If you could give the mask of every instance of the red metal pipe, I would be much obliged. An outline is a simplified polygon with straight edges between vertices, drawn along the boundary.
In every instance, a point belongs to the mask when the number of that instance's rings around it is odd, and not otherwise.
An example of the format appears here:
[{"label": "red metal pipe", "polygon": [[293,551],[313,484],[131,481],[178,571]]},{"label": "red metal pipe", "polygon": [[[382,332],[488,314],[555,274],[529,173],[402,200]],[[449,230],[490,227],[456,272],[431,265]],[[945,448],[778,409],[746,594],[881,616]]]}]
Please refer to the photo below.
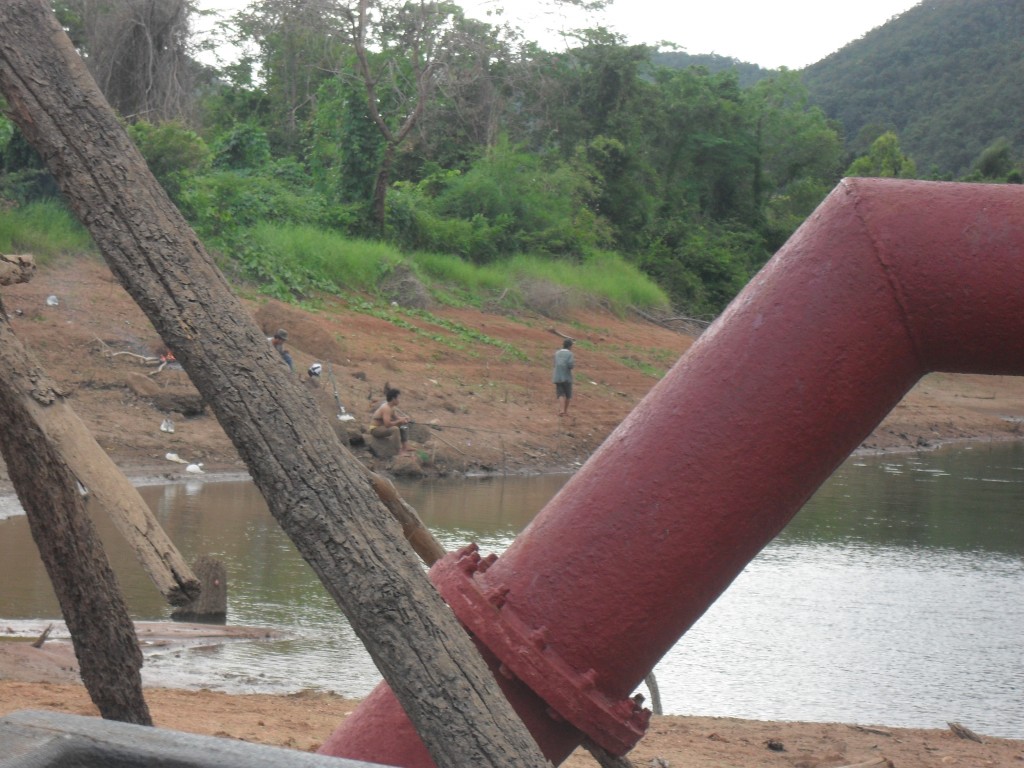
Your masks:
[{"label": "red metal pipe", "polygon": [[[481,561],[472,548],[448,556],[431,570],[431,579],[485,652],[510,698],[548,758],[558,764],[587,736],[614,752],[625,752],[642,731],[646,720],[627,697],[653,667],[920,378],[929,371],[1024,374],[1024,187],[867,179],[845,179],[499,559]],[[405,766],[431,766],[430,758],[384,684],[331,735],[321,752]]]}]

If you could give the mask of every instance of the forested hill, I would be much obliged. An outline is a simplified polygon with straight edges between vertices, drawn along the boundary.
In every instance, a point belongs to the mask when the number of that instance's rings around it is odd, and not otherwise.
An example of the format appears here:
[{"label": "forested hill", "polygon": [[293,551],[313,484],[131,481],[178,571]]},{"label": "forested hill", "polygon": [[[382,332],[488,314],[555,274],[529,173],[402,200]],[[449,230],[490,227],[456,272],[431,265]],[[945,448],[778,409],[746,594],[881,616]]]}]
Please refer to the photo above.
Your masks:
[{"label": "forested hill", "polygon": [[688,67],[702,67],[712,74],[720,72],[730,72],[734,73],[741,88],[748,88],[762,80],[777,74],[777,70],[767,69],[756,64],[742,61],[738,59],[713,53],[695,54],[675,50],[656,52],[651,59],[656,65],[678,69],[684,69]]},{"label": "forested hill", "polygon": [[1024,1],[1019,0],[927,0],[801,72],[812,101],[844,126],[848,149],[859,155],[882,131],[895,130],[904,151],[915,160],[920,174],[958,177],[965,173],[984,150],[1000,141],[1008,142],[1018,154],[1024,141]]}]

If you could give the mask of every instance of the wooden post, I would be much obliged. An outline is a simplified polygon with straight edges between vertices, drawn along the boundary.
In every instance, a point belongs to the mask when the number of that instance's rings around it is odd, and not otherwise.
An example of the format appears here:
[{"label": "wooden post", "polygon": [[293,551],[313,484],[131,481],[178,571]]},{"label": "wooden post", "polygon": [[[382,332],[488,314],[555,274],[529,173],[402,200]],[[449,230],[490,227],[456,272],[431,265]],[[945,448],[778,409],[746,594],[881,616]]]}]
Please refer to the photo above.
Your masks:
[{"label": "wooden post", "polygon": [[227,610],[227,573],[223,562],[211,557],[204,555],[196,559],[192,568],[202,584],[201,592],[195,599],[171,612],[173,620],[180,621],[192,621],[225,623]]}]

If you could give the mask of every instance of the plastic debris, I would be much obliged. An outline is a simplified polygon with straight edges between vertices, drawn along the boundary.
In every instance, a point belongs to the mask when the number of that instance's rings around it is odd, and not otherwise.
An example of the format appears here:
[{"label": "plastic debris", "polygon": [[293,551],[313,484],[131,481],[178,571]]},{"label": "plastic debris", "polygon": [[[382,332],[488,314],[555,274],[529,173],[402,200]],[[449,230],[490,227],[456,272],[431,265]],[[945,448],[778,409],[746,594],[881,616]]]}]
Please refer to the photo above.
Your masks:
[{"label": "plastic debris", "polygon": [[187,465],[185,471],[189,473],[196,474],[203,474],[202,463],[192,463]]},{"label": "plastic debris", "polygon": [[167,453],[165,456],[166,459],[173,462],[184,464],[190,463],[180,458],[180,456],[176,453]]},{"label": "plastic debris", "polygon": [[56,295],[50,295],[46,300],[46,306],[59,306],[59,300]]},{"label": "plastic debris", "polygon": [[170,418],[163,420],[160,426],[161,432],[174,433],[175,429],[174,424]]}]

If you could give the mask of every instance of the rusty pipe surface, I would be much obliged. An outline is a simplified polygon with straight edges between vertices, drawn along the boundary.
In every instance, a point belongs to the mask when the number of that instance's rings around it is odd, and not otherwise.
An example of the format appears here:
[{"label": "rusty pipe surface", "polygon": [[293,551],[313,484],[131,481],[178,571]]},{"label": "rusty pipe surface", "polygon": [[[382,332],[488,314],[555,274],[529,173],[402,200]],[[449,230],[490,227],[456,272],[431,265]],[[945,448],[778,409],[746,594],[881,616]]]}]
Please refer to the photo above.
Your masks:
[{"label": "rusty pipe surface", "polygon": [[[931,371],[1024,374],[1024,186],[846,178],[499,558],[482,558],[472,547],[449,555],[432,569],[431,579],[481,647],[510,698],[550,760],[559,763],[587,736],[614,752],[625,752],[642,732],[645,716],[627,697],[655,665],[921,377]],[[383,683],[322,747],[325,753],[407,766],[428,766],[431,761]]]}]

